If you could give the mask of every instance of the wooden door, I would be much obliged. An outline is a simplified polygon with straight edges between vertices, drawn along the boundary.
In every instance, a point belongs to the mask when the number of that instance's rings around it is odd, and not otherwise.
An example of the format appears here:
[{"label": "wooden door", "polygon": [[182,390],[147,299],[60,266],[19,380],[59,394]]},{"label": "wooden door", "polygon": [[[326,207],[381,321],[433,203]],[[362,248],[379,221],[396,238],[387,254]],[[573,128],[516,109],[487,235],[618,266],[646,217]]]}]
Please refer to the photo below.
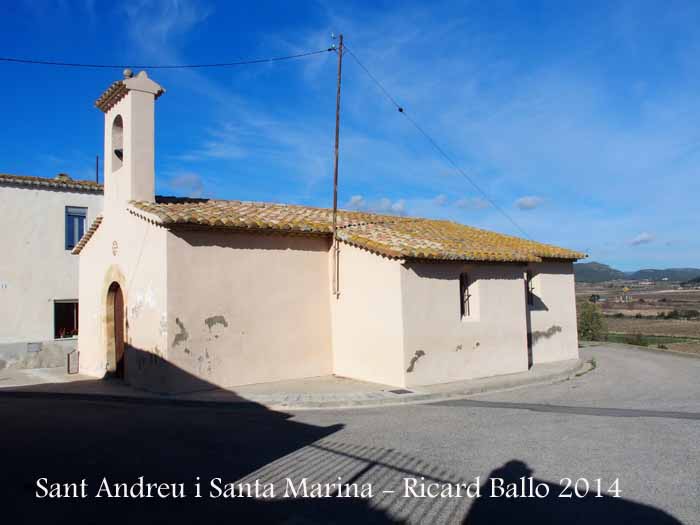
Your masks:
[{"label": "wooden door", "polygon": [[121,289],[118,284],[114,283],[113,285],[114,325],[114,343],[116,367],[116,377],[124,379],[125,375],[124,328],[124,303]]}]

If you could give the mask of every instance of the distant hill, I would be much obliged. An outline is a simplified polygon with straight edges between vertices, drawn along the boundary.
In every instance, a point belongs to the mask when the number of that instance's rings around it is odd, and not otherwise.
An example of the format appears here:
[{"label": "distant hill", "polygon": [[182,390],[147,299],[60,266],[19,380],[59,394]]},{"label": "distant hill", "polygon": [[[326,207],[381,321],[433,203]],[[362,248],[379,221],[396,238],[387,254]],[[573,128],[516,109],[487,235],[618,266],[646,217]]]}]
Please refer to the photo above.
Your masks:
[{"label": "distant hill", "polygon": [[684,286],[696,286],[700,285],[700,276],[695,278],[693,278],[681,284]]},{"label": "distant hill", "polygon": [[581,282],[594,283],[626,278],[626,274],[607,265],[595,262],[588,262],[586,263],[575,263],[574,266],[575,277],[576,281]]},{"label": "distant hill", "polygon": [[671,281],[686,281],[700,277],[700,269],[694,268],[671,268],[662,270],[656,269],[644,269],[630,274],[630,278],[641,280],[646,279],[654,281],[662,280],[665,278]]},{"label": "distant hill", "polygon": [[694,268],[644,269],[633,272],[623,272],[601,263],[593,262],[579,263],[574,264],[575,277],[577,282],[595,283],[619,279],[641,280],[660,281],[666,279],[670,281],[682,282],[694,280],[700,277],[700,268]]}]

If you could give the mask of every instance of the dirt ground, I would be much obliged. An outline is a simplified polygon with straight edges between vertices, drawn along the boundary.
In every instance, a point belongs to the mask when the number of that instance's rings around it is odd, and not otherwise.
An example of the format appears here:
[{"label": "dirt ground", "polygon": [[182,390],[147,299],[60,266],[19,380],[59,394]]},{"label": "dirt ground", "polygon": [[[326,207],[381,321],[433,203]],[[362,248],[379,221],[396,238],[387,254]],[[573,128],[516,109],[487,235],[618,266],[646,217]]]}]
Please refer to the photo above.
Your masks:
[{"label": "dirt ground", "polygon": [[[608,332],[619,334],[636,334],[698,339],[694,341],[673,342],[665,343],[669,350],[700,354],[700,319],[687,320],[655,318],[658,314],[670,312],[674,310],[700,310],[700,290],[691,290],[679,289],[678,283],[662,283],[646,284],[613,282],[592,284],[576,283],[577,302],[580,304],[588,301],[592,295],[598,295],[602,300],[597,303],[604,314]],[[641,319],[635,315],[645,316]],[[621,314],[625,317],[615,317]],[[654,348],[659,345],[649,345]]]},{"label": "dirt ground", "polygon": [[676,343],[667,345],[670,350],[681,352],[696,354],[700,355],[700,341],[696,342],[690,343]]},{"label": "dirt ground", "polygon": [[700,338],[700,320],[642,319],[632,318],[618,318],[606,316],[605,320],[607,325],[608,331],[618,333],[626,333],[633,334],[640,333],[644,335],[664,335],[680,337],[693,337]]}]

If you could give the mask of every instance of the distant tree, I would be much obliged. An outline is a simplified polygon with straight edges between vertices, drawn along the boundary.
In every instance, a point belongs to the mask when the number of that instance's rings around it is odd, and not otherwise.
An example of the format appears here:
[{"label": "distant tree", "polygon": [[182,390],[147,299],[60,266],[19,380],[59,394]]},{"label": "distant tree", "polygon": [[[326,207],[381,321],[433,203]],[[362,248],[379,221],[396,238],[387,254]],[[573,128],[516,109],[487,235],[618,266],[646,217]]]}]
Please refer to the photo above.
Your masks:
[{"label": "distant tree", "polygon": [[578,321],[578,333],[581,340],[603,340],[606,332],[606,328],[603,316],[599,307],[594,304],[589,302],[581,305],[581,309]]},{"label": "distant tree", "polygon": [[671,311],[666,313],[665,318],[668,319],[680,319],[681,317],[679,310],[675,309]]},{"label": "distant tree", "polygon": [[644,338],[642,334],[637,333],[635,334],[626,335],[624,339],[624,343],[637,346],[648,346],[648,341]]}]

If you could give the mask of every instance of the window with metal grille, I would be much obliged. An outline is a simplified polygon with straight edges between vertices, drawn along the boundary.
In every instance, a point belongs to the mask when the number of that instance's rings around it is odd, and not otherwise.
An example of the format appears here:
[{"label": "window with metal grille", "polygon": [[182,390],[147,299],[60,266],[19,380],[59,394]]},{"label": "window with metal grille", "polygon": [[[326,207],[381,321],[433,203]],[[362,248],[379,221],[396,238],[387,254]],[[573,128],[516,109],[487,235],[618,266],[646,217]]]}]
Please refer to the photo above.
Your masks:
[{"label": "window with metal grille", "polygon": [[530,306],[534,306],[535,302],[535,297],[533,277],[532,272],[528,271],[526,274],[526,282],[527,304]]},{"label": "window with metal grille", "polygon": [[86,218],[87,214],[87,208],[83,207],[77,207],[67,206],[65,209],[65,250],[72,250],[82,237],[85,231]]},{"label": "window with metal grille", "polygon": [[462,318],[469,317],[471,314],[471,307],[470,300],[471,298],[469,277],[467,273],[461,273],[460,276],[460,314]]}]

